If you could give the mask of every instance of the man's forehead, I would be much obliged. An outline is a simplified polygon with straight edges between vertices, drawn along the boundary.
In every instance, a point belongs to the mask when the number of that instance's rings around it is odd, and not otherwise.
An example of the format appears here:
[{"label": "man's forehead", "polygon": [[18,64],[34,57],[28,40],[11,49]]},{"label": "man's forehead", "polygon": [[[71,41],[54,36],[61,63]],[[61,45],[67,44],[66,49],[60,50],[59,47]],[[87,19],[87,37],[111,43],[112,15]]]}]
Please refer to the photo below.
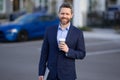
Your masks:
[{"label": "man's forehead", "polygon": [[65,11],[63,12],[71,11],[71,9],[69,8],[61,8],[60,12],[61,11]]}]

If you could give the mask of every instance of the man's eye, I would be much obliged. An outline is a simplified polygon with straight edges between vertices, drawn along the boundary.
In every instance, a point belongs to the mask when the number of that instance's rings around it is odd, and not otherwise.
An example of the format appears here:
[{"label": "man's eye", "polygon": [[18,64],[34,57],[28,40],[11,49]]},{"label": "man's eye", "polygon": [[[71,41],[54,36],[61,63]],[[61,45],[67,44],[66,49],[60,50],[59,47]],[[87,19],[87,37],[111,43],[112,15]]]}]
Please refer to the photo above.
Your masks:
[{"label": "man's eye", "polygon": [[66,15],[69,15],[67,12]]}]

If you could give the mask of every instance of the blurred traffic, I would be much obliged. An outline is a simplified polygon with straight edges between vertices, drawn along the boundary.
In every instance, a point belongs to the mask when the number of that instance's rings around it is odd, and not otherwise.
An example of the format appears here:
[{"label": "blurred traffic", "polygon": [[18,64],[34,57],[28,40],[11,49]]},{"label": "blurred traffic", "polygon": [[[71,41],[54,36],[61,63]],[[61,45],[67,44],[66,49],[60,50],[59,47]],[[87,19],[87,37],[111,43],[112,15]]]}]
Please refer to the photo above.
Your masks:
[{"label": "blurred traffic", "polygon": [[29,13],[27,14],[26,14],[22,16],[21,16],[15,20],[11,22],[5,23],[0,25],[0,40],[5,41],[5,40],[10,41],[25,41],[29,39],[38,38],[43,37],[45,32],[45,29],[48,27],[53,27],[53,26],[58,24],[59,21],[57,17],[53,15],[51,15],[44,13]]}]

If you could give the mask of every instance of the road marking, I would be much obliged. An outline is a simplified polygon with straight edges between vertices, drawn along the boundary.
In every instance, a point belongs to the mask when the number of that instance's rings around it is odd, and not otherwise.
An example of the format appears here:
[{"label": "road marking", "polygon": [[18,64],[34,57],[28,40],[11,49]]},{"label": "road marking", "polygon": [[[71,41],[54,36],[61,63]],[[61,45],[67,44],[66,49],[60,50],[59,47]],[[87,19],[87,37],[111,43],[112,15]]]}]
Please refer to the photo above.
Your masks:
[{"label": "road marking", "polygon": [[117,43],[118,45],[118,41],[104,41],[100,42],[92,42],[94,43],[90,42],[92,43],[87,43],[86,45],[87,47],[90,46],[103,45],[113,43]]},{"label": "road marking", "polygon": [[85,55],[89,56],[94,55],[107,54],[113,53],[120,52],[120,49],[115,49],[117,50],[107,50],[101,51],[91,52],[87,52],[89,53]]}]

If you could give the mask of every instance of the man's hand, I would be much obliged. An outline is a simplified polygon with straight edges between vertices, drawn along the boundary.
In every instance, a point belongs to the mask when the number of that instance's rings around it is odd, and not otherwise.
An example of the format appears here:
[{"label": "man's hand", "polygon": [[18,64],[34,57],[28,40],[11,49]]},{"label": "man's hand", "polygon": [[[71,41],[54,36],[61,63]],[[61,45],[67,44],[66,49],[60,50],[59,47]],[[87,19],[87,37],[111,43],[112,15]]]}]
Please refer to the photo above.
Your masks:
[{"label": "man's hand", "polygon": [[44,80],[43,76],[39,76],[39,79],[37,80]]},{"label": "man's hand", "polygon": [[69,50],[69,49],[66,43],[61,43],[63,44],[59,44],[59,49],[65,52],[66,54]]}]

